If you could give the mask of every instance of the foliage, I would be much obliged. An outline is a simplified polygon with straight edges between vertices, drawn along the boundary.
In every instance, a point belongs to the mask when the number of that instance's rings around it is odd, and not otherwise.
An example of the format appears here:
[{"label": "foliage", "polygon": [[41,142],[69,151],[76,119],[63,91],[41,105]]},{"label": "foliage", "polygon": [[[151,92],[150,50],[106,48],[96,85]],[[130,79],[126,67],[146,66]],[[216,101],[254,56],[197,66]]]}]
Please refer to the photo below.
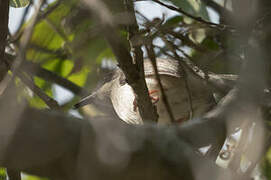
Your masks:
[{"label": "foliage", "polygon": [[5,180],[6,178],[6,172],[5,168],[0,168],[0,178],[1,180]]},{"label": "foliage", "polygon": [[29,4],[29,0],[10,0],[10,6],[17,8],[24,7],[28,5]]},{"label": "foliage", "polygon": [[[104,72],[108,72],[113,67],[110,63],[115,63],[115,57],[111,49],[99,31],[102,31],[101,24],[95,20],[96,16],[76,0],[64,1],[59,0],[48,5],[44,5],[37,22],[35,23],[25,56],[26,62],[31,62],[52,73],[71,82],[76,85],[91,91],[96,87]],[[229,57],[224,55],[226,51],[234,54],[234,38],[229,37],[227,41],[224,39],[232,32],[227,32],[216,26],[205,23],[213,20],[208,13],[207,5],[198,0],[165,0],[164,2],[174,6],[191,15],[191,19],[181,13],[161,19],[158,18],[159,23],[153,20],[149,20],[145,17],[140,21],[140,14],[137,16],[140,28],[139,36],[146,39],[157,40],[157,46],[153,47],[157,55],[162,57],[174,49],[181,57],[185,57],[202,69],[207,72],[224,73],[234,73],[238,72],[241,66],[241,58],[234,56]],[[56,99],[54,92],[54,85],[58,82],[52,82],[37,76],[31,76],[30,72],[25,72],[37,87],[49,97]],[[22,43],[27,33],[25,33],[34,19],[32,16],[29,20],[25,21],[18,34],[12,35],[17,38],[14,44],[15,48],[10,47],[11,54],[18,54],[18,44]],[[24,95],[27,99],[30,106],[37,108],[48,108],[48,106],[40,96],[35,93],[26,92]],[[10,6],[18,8],[29,5],[29,0],[10,0]],[[269,152],[267,157],[264,161],[264,172],[270,180],[271,166]],[[74,97],[64,104],[61,108],[68,110],[72,109],[72,104],[79,98],[77,93]],[[127,35],[127,27],[120,22],[118,33],[124,40]],[[41,179],[37,177],[25,176],[24,180],[34,180]],[[0,170],[0,178],[5,178],[5,174],[3,169]],[[129,49],[128,41],[125,41],[125,46]],[[109,65],[104,64],[109,61]],[[201,18],[199,22],[197,18]]]}]

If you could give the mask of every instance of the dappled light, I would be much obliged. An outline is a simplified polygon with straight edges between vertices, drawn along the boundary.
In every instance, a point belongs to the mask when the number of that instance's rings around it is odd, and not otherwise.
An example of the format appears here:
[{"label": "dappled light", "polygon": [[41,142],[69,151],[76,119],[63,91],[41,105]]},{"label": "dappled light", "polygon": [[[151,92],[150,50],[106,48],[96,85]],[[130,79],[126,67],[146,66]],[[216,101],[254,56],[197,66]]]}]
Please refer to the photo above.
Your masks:
[{"label": "dappled light", "polygon": [[[21,180],[57,179],[61,180],[116,179],[136,180],[141,179],[151,180],[178,179],[213,180],[244,179],[263,180],[271,179],[270,136],[270,46],[271,4],[269,0],[137,0],[10,0],[0,2],[0,168],[0,179]],[[17,13],[18,8],[22,13],[19,18],[14,18]]]}]

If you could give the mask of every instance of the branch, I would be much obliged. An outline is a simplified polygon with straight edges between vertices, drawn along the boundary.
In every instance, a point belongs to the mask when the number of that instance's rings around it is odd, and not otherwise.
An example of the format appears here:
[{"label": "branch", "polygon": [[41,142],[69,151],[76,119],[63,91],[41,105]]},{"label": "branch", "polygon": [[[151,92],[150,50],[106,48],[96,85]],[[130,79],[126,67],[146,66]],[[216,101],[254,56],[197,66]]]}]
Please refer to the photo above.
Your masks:
[{"label": "branch", "polygon": [[58,101],[56,101],[52,98],[47,95],[37,86],[35,84],[32,80],[23,73],[20,70],[17,75],[18,75],[18,76],[24,84],[28,86],[32,91],[33,92],[44,101],[47,106],[51,109],[52,109],[56,110],[60,108],[60,107],[57,102]]},{"label": "branch", "polygon": [[[220,17],[225,17],[223,18],[227,17],[228,18],[233,17],[233,13],[225,8],[225,7],[220,6],[219,4],[212,0],[200,0],[203,2],[208,6],[215,10],[218,14],[219,12]],[[223,2],[228,1],[226,0]]]},{"label": "branch", "polygon": [[168,5],[158,0],[150,0],[157,3],[167,8],[180,13],[194,20],[207,25],[210,27],[214,28],[218,28],[222,30],[226,27],[228,28],[230,26],[226,25],[225,25],[214,23],[207,21],[206,21],[200,17],[196,17],[186,12],[182,9],[179,6],[178,8],[170,5]]},{"label": "branch", "polygon": [[136,96],[137,102],[139,108],[139,112],[142,118],[146,121],[153,121],[153,122],[157,121],[158,116],[154,106],[153,105],[149,96],[148,95],[148,91],[144,77],[141,76],[137,67],[133,63],[132,57],[131,57],[130,53],[122,42],[113,23],[112,16],[111,12],[108,10],[103,2],[95,0],[91,1],[84,0],[84,2],[89,8],[89,9],[93,11],[104,26],[103,30],[104,36],[108,42],[112,49],[118,61],[120,67],[124,73],[128,84],[132,87]]},{"label": "branch", "polygon": [[[85,96],[89,94],[86,90],[70,81],[56,74],[55,73],[41,67],[37,64],[29,61],[24,61],[22,64],[21,69],[32,76],[37,76],[48,81],[55,83],[69,90],[75,94],[77,95],[81,95]],[[7,55],[7,57],[6,61],[8,65],[11,65],[13,60],[12,61],[13,57],[9,55]]]},{"label": "branch", "polygon": [[[148,89],[147,86],[145,79],[143,53],[141,48],[141,44],[135,43],[135,41],[139,38],[138,35],[139,30],[136,19],[135,14],[134,6],[132,1],[128,0],[126,0],[125,3],[128,13],[131,14],[132,17],[131,24],[128,25],[128,39],[130,43],[131,50],[133,54],[133,61],[135,65],[138,72],[140,79],[141,77],[142,84],[144,89]],[[150,97],[146,99],[150,101],[148,102],[144,102],[141,100],[141,97],[135,96],[137,97],[138,105],[137,105],[140,111],[145,108],[144,105],[145,107],[144,103],[151,103]],[[157,122],[158,116],[157,112],[153,107],[152,110],[154,110],[153,115],[153,119],[156,123]],[[147,112],[142,112],[142,114],[145,113]],[[143,120],[144,122],[144,118],[142,118]]]},{"label": "branch", "polygon": [[41,9],[44,0],[40,0],[35,10],[35,12],[33,16],[33,21],[29,24],[28,28],[25,32],[23,38],[22,38],[18,54],[14,62],[10,68],[11,69],[13,73],[12,76],[5,76],[3,80],[3,81],[0,82],[0,95],[4,92],[6,88],[17,73],[21,64],[25,59],[25,54],[28,47],[28,45],[33,33],[35,24],[36,24],[39,11]]},{"label": "branch", "polygon": [[155,77],[158,83],[161,93],[162,99],[166,109],[171,121],[171,123],[174,123],[175,120],[167,97],[161,81],[160,76],[158,72],[156,60],[155,54],[153,48],[152,41],[150,45],[146,45],[146,49],[148,54],[148,58],[149,57],[154,70]]},{"label": "branch", "polygon": [[6,65],[4,61],[5,55],[5,51],[6,43],[8,32],[8,26],[9,8],[9,1],[1,1],[0,4],[0,40],[0,82],[2,81],[6,74],[8,69],[7,69]]},{"label": "branch", "polygon": [[[51,178],[72,180],[77,179],[86,180],[90,178],[103,180],[109,178],[113,180],[120,179],[130,180],[139,179],[206,179],[215,180],[219,175],[220,179],[240,179],[232,175],[228,170],[223,170],[215,166],[215,164],[195,154],[188,142],[206,142],[215,139],[223,133],[220,128],[225,129],[221,122],[217,124],[213,115],[212,119],[190,123],[183,127],[171,126],[158,126],[154,125],[132,126],[106,117],[87,120],[72,118],[56,112],[42,111],[29,108],[22,109],[9,95],[1,99],[0,104],[0,114],[5,114],[5,123],[0,120],[0,138],[1,142],[0,151],[0,165],[10,168],[14,168],[21,169],[28,173]],[[12,113],[15,106],[17,109],[17,114]],[[188,139],[187,131],[190,135],[190,139]],[[194,135],[190,132],[196,132]]]}]

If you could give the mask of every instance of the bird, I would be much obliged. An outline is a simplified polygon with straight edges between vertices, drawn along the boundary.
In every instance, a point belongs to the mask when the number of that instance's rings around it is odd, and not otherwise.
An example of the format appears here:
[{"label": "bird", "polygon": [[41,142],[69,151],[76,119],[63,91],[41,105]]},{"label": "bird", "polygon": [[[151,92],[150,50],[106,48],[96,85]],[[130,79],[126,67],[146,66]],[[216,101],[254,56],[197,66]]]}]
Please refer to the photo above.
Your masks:
[{"label": "bird", "polygon": [[[161,89],[158,83],[153,65],[150,59],[144,59],[144,70],[146,83],[151,101],[156,106],[157,112],[159,117],[157,123],[160,124],[182,123],[190,119],[195,119],[200,117],[217,104],[214,98],[212,89],[200,78],[195,74],[180,68],[180,63],[176,60],[165,58],[156,58],[156,63],[158,72],[168,103],[173,115],[173,122],[170,117],[164,101],[163,101]],[[112,77],[106,82],[101,85],[97,90],[74,105],[76,109],[88,104],[94,104],[99,109],[103,111],[107,114],[112,114],[126,123],[139,125],[144,123],[144,121],[141,117],[138,109],[134,92],[132,88],[126,81],[123,71],[117,67],[114,71]]]}]

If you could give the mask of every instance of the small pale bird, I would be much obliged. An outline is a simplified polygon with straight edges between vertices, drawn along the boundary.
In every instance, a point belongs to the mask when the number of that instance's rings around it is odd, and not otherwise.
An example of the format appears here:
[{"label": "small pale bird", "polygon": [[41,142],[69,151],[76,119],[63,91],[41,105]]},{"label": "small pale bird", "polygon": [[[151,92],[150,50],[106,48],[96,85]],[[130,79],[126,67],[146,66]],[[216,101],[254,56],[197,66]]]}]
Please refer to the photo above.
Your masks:
[{"label": "small pale bird", "polygon": [[[158,72],[161,80],[162,85],[169,103],[169,106],[172,112],[174,119],[176,123],[185,121],[192,117],[195,118],[201,116],[215,105],[213,94],[210,89],[202,80],[192,73],[186,73],[186,76],[183,70],[181,70],[178,61],[169,59],[157,58],[156,60]],[[75,109],[87,104],[93,104],[107,113],[115,113],[119,118],[127,123],[134,124],[143,124],[143,121],[139,113],[133,90],[125,81],[125,77],[122,71],[118,67],[115,71],[113,76],[110,81],[104,83],[99,89],[89,96],[88,96],[75,105]],[[144,59],[144,67],[145,77],[150,97],[157,108],[157,112],[159,116],[158,120],[158,124],[168,124],[172,122],[161,96],[161,90],[156,78],[153,66],[149,59]]]}]

